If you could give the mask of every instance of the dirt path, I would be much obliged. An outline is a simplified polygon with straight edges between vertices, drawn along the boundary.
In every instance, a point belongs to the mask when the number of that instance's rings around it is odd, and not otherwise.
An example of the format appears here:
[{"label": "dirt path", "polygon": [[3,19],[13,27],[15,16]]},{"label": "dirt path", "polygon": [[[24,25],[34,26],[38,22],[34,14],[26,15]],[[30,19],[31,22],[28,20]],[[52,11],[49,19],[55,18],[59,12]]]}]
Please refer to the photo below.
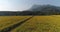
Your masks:
[{"label": "dirt path", "polygon": [[14,29],[21,25],[33,17],[34,16],[30,17],[18,23],[6,28],[2,29],[0,32],[9,32]]}]

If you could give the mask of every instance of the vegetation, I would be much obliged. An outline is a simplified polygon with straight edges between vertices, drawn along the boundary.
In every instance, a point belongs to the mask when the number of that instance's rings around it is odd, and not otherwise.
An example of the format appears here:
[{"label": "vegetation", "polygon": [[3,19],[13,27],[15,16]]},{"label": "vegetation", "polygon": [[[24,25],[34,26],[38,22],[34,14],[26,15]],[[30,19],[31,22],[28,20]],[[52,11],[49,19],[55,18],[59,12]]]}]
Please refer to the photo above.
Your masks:
[{"label": "vegetation", "polygon": [[23,20],[30,17],[31,16],[0,16],[0,30],[1,30],[5,28],[15,24],[18,23]]},{"label": "vegetation", "polygon": [[35,16],[31,19],[26,22],[20,26],[10,32],[60,32],[60,16],[59,15],[55,16],[54,15],[52,16]]},{"label": "vegetation", "polygon": [[[60,32],[60,15],[54,15],[50,16],[33,16],[34,17],[28,20],[22,24],[11,30],[10,32]],[[1,16],[0,17],[0,32],[3,28],[4,29],[11,26],[12,25],[13,25],[17,24],[23,20],[24,22],[25,20],[23,19],[27,19],[32,16]]]}]

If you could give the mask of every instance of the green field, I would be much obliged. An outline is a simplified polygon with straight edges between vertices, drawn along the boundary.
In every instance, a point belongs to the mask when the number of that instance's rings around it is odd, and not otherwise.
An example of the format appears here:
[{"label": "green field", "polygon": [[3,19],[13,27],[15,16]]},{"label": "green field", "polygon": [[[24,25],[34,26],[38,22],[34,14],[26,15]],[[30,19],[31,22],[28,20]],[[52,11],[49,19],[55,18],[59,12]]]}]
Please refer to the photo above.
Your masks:
[{"label": "green field", "polygon": [[[60,32],[60,15],[53,15],[51,16],[33,16],[34,17],[30,19],[23,23],[23,24],[12,30],[10,31],[13,32]],[[30,17],[32,16],[1,16],[0,17],[0,30],[1,30],[15,24],[18,24],[18,22],[22,22],[21,21]]]}]

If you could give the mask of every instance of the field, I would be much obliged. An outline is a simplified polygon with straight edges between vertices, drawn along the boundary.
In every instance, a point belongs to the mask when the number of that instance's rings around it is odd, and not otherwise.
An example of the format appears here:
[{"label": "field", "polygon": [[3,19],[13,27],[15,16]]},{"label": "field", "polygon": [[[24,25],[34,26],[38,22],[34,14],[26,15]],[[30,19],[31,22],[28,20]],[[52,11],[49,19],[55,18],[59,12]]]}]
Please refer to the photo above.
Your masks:
[{"label": "field", "polygon": [[[60,32],[60,15],[53,15],[51,16],[32,16],[34,17],[30,16],[0,16],[0,30],[1,30],[15,24],[18,24],[18,22],[21,22],[22,24],[15,28],[10,31],[13,32]],[[27,21],[23,23],[21,21],[25,19],[27,19],[29,20],[25,20]],[[28,19],[29,17],[33,17],[32,18]]]},{"label": "field", "polygon": [[12,25],[13,25],[25,19],[31,17],[29,16],[0,16],[0,30]]}]

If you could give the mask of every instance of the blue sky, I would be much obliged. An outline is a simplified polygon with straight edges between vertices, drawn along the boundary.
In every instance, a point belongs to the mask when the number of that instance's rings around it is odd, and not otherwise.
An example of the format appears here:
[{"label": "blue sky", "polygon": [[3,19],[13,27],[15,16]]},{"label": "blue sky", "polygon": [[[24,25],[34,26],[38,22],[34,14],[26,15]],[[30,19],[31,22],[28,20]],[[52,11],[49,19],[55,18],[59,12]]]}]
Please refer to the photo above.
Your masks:
[{"label": "blue sky", "polygon": [[42,5],[45,4],[49,4],[57,6],[60,6],[60,0],[0,0],[0,11],[4,11],[2,10],[7,11],[5,10],[10,11],[16,11],[20,10],[20,11],[28,9],[33,5],[36,4]]}]

